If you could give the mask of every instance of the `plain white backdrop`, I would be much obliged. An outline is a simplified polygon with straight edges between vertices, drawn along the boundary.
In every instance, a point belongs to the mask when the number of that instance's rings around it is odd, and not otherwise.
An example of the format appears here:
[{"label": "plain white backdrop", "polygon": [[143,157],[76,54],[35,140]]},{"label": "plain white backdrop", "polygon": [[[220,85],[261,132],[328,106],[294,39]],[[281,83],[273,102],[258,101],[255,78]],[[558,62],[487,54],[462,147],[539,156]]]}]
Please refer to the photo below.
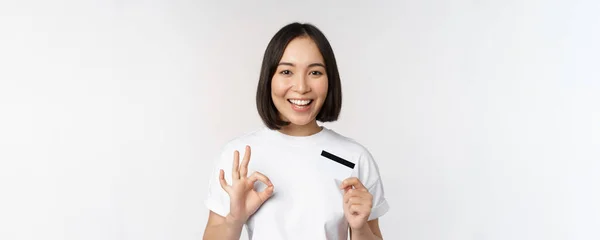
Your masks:
[{"label": "plain white backdrop", "polygon": [[225,141],[262,126],[253,101],[263,52],[272,35],[285,24],[296,21],[313,23],[325,33],[334,48],[342,78],[344,101],[340,121],[325,125],[360,142],[370,150],[379,164],[391,209],[380,221],[385,239],[436,240],[583,240],[600,239],[600,18],[599,1],[445,1],[441,0],[372,2],[362,1],[236,1],[217,3],[194,1],[3,1],[0,5],[0,240],[140,240],[201,239],[207,219],[207,209],[202,205],[214,158]]}]

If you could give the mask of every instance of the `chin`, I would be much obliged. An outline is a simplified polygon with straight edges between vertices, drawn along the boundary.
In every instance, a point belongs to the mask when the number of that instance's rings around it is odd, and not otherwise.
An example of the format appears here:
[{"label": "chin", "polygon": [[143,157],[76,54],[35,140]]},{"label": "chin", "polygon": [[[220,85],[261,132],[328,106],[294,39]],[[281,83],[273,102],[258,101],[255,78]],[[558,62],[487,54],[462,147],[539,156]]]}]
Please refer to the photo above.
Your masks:
[{"label": "chin", "polygon": [[302,126],[304,126],[312,123],[316,120],[312,118],[288,118],[291,125]]}]

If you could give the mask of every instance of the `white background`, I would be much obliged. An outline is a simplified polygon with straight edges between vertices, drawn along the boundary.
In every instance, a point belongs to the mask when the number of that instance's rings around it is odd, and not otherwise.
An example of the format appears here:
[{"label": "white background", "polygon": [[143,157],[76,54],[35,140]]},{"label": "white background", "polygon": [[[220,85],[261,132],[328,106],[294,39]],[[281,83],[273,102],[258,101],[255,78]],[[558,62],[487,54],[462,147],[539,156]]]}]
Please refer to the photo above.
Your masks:
[{"label": "white background", "polygon": [[440,0],[379,2],[356,1],[320,2],[243,1],[205,4],[199,1],[112,1],[3,1],[0,5],[0,239],[89,240],[201,239],[208,213],[203,204],[213,160],[225,141],[262,126],[255,107],[254,98],[263,51],[274,32],[291,21],[312,22],[328,36],[336,54],[343,83],[344,105],[339,122],[325,125],[366,145],[379,163],[391,209],[380,221],[386,239],[470,240],[600,239],[600,1],[446,1]]}]

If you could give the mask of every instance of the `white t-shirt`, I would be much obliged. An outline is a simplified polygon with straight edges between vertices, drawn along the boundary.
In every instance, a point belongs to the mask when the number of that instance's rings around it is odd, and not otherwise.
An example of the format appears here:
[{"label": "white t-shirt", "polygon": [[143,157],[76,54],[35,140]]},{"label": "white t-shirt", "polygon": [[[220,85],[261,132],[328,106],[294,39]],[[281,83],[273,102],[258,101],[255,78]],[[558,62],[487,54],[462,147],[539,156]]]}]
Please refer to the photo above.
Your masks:
[{"label": "white t-shirt", "polygon": [[[379,218],[387,212],[389,207],[384,195],[383,185],[380,178],[378,167],[368,150],[360,144],[325,127],[318,133],[303,137],[290,136],[265,127],[237,138],[226,144],[222,151],[210,180],[208,198],[204,201],[208,209],[222,216],[229,214],[230,203],[228,194],[221,188],[218,178],[220,169],[225,170],[225,178],[231,186],[231,173],[234,151],[238,149],[242,161],[246,144],[251,147],[251,156],[248,168],[248,176],[255,171],[261,172],[269,178],[274,186],[274,194],[250,218],[246,224],[250,239],[263,240],[297,239],[326,240],[348,239],[348,225],[343,212],[343,191],[339,189],[341,181],[349,177],[358,177],[373,196],[373,206],[369,220]],[[266,186],[262,183],[255,185],[257,191],[262,191]]]}]

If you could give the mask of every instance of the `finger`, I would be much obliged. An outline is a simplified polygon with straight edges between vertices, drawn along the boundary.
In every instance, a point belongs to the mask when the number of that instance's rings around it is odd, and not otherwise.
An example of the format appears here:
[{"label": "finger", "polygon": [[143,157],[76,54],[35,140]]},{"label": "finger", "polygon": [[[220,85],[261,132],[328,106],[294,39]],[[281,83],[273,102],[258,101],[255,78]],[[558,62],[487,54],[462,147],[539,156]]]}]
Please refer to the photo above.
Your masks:
[{"label": "finger", "polygon": [[347,190],[344,194],[343,199],[344,199],[344,203],[347,203],[349,199],[353,197],[357,197],[356,191],[353,189],[349,189],[351,190]]},{"label": "finger", "polygon": [[343,188],[343,193],[344,195],[348,193],[349,190],[352,190],[352,186],[347,186],[349,187]]},{"label": "finger", "polygon": [[246,146],[245,148],[245,152],[242,163],[240,167],[240,177],[242,178],[246,178],[247,176],[248,168],[251,152],[251,150],[249,146]]},{"label": "finger", "polygon": [[366,194],[361,194],[361,192],[356,192],[349,194],[345,194],[343,198],[344,203],[348,203],[351,198],[361,199],[366,202],[371,200],[370,196],[364,195]]},{"label": "finger", "polygon": [[346,189],[350,187],[351,189],[352,185],[350,184],[352,180],[356,178],[354,177],[349,177],[351,178],[347,178],[343,180],[341,184],[340,189]]},{"label": "finger", "polygon": [[249,178],[249,180],[253,183],[257,182],[255,181],[260,181],[267,185],[267,186],[271,186],[273,185],[268,177],[267,177],[263,174],[259,172],[254,172]]},{"label": "finger", "polygon": [[354,206],[354,205],[362,207],[364,211],[372,209],[372,202],[366,199],[362,198],[350,198],[349,201],[344,205],[350,206]]},{"label": "finger", "polygon": [[365,197],[371,193],[363,191],[356,189],[349,189],[345,191],[344,196],[345,197],[352,197],[354,196]]},{"label": "finger", "polygon": [[272,196],[274,190],[274,186],[272,185],[269,186],[261,192],[258,192],[258,195],[261,200],[263,203],[269,198]]},{"label": "finger", "polygon": [[368,213],[370,214],[369,210],[366,206],[358,204],[352,204],[354,205],[349,205],[349,207],[348,208],[351,213],[359,215],[365,215]]},{"label": "finger", "polygon": [[354,214],[359,214],[360,212],[360,207],[357,205],[350,205],[348,206],[348,210],[349,210],[351,214],[356,215]]},{"label": "finger", "polygon": [[257,192],[259,197],[263,203],[269,198],[273,195],[274,187],[270,179],[263,174],[259,172],[255,172],[248,178],[253,184],[257,181],[260,181],[267,185],[267,186],[268,187],[261,192]]},{"label": "finger", "polygon": [[233,180],[236,180],[240,178],[239,171],[239,153],[236,149],[234,152],[234,159],[232,169],[232,176]]},{"label": "finger", "polygon": [[342,183],[341,187],[339,188],[344,189],[345,189],[349,187],[350,186],[354,187],[356,189],[362,189],[366,190],[366,188],[358,178],[354,177],[352,177],[345,179]]},{"label": "finger", "polygon": [[220,184],[223,189],[227,192],[229,192],[229,186],[226,181],[224,177],[224,170],[220,169],[219,178]]},{"label": "finger", "polygon": [[350,189],[347,193],[344,194],[343,198],[344,204],[349,204],[351,198],[352,199],[353,198],[360,199],[360,203],[365,205],[372,206],[372,201],[373,197],[370,193],[354,189]]},{"label": "finger", "polygon": [[360,205],[364,203],[364,200],[362,198],[358,197],[351,197],[347,199],[345,203],[351,205]]}]

